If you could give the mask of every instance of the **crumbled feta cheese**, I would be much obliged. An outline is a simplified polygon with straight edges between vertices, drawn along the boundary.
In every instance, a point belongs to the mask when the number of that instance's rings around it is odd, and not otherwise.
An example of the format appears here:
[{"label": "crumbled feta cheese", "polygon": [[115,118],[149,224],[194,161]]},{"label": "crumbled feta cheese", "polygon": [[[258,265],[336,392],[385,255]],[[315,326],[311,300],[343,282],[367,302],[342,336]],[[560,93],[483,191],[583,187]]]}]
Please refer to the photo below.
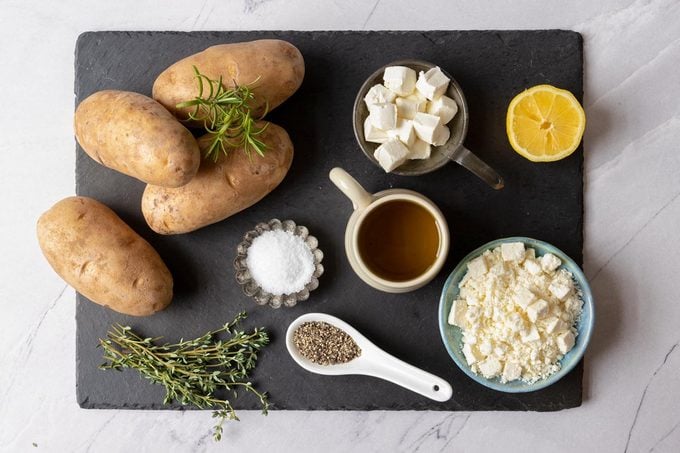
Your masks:
[{"label": "crumbled feta cheese", "polygon": [[570,331],[568,331],[558,335],[556,343],[559,350],[561,354],[565,354],[570,351],[573,347],[575,343],[575,335]]},{"label": "crumbled feta cheese", "polygon": [[369,107],[369,117],[374,127],[385,131],[396,128],[397,116],[397,112],[395,104],[386,103],[381,104],[374,104]]},{"label": "crumbled feta cheese", "polygon": [[410,152],[408,158],[411,159],[426,159],[430,157],[431,153],[431,145],[421,140],[416,137],[413,144],[409,146]]},{"label": "crumbled feta cheese", "polygon": [[519,242],[513,243],[505,243],[501,244],[501,250],[502,256],[504,261],[511,261],[522,262],[525,257],[525,248],[523,243]]},{"label": "crumbled feta cheese", "polygon": [[367,107],[376,104],[393,103],[397,95],[396,93],[390,90],[381,84],[378,84],[371,87],[364,98]]},{"label": "crumbled feta cheese", "polygon": [[[575,341],[576,331],[573,327],[582,310],[581,294],[575,286],[572,275],[566,270],[556,267],[546,272],[541,265],[539,273],[528,263],[532,261],[538,265],[534,249],[525,249],[521,258],[512,249],[504,254],[500,246],[469,261],[466,273],[459,283],[459,301],[465,302],[467,309],[464,315],[453,311],[450,315],[456,319],[462,331],[462,343],[472,371],[481,375],[500,376],[501,382],[519,379],[530,383],[546,377],[560,369],[559,359],[572,348]],[[562,291],[550,291],[551,285],[555,289],[564,285],[568,290],[566,299],[561,300]],[[498,361],[503,372],[494,373],[492,358]],[[510,255],[516,259],[505,260]]]},{"label": "crumbled feta cheese", "polygon": [[454,100],[444,95],[430,102],[427,109],[427,113],[434,115],[439,116],[442,124],[447,124],[453,119],[456,114],[458,110],[458,106]]},{"label": "crumbled feta cheese", "polygon": [[382,143],[386,142],[389,138],[387,133],[383,130],[379,129],[373,125],[372,119],[369,114],[364,123],[364,137],[366,141],[376,143]]},{"label": "crumbled feta cheese", "polygon": [[488,379],[498,376],[501,372],[502,368],[500,361],[494,357],[489,357],[479,364],[479,369],[482,375]]},{"label": "crumbled feta cheese", "polygon": [[399,139],[390,139],[378,147],[374,152],[374,156],[381,166],[386,172],[390,172],[406,161],[409,150]]},{"label": "crumbled feta cheese", "polygon": [[467,304],[464,300],[458,299],[453,301],[452,307],[448,317],[448,324],[460,327],[464,327],[465,323],[465,314],[467,310]]},{"label": "crumbled feta cheese", "polygon": [[549,286],[549,290],[551,294],[561,301],[565,299],[572,289],[567,285],[557,282],[553,281]]},{"label": "crumbled feta cheese", "polygon": [[[434,144],[435,132],[440,124],[440,120],[438,116],[432,115],[426,113],[418,112],[413,119],[413,123],[417,136],[422,140],[430,144]],[[441,130],[437,132],[441,134]]]},{"label": "crumbled feta cheese", "polygon": [[450,79],[444,75],[439,67],[435,67],[425,72],[421,71],[416,84],[416,89],[429,100],[433,100],[439,97],[445,93],[449,83]]},{"label": "crumbled feta cheese", "polygon": [[562,264],[560,259],[551,253],[547,253],[541,257],[541,266],[544,271],[548,272],[552,272],[556,269]]},{"label": "crumbled feta cheese", "polygon": [[[410,148],[414,143],[417,137],[416,136],[412,121],[404,119],[398,118],[396,128],[386,132],[389,138],[397,138],[410,149]],[[410,158],[410,152],[408,157]]]},{"label": "crumbled feta cheese", "polygon": [[402,66],[393,66],[385,68],[383,78],[385,87],[395,92],[400,96],[408,96],[414,91],[416,83],[416,72],[410,68]]}]

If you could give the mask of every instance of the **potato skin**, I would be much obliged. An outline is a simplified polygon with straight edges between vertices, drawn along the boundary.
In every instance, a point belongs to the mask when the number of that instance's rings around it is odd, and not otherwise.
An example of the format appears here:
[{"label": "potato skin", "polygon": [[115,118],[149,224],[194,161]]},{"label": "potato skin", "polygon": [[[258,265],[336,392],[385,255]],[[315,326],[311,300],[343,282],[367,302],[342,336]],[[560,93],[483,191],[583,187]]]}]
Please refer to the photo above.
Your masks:
[{"label": "potato skin", "polygon": [[149,97],[136,93],[112,90],[105,90],[94,93],[79,104],[75,113],[74,126],[76,138],[87,154],[100,164],[146,182],[169,187],[177,187],[185,184],[196,174],[200,161],[200,152],[194,136],[176,118],[161,105]]},{"label": "potato skin", "polygon": [[[227,155],[221,155],[216,164],[210,159],[204,159],[195,178],[186,185],[178,188],[165,188],[148,184],[142,196],[142,212],[149,226],[155,231],[161,234],[177,234],[190,232],[225,219],[230,216],[253,205],[277,187],[289,170],[293,156],[293,145],[286,130],[270,122],[265,131],[258,137],[268,145],[264,157],[254,154],[250,160],[242,149],[230,150]],[[207,146],[211,137],[207,135],[199,138],[199,145]]]},{"label": "potato skin", "polygon": [[[223,85],[228,89],[238,85],[251,85],[254,97],[250,104],[253,115],[259,117],[263,115],[266,109],[270,111],[282,103],[298,89],[303,81],[305,70],[304,61],[301,53],[295,46],[285,41],[272,39],[266,39],[247,42],[216,45],[178,61],[163,71],[154,82],[152,97],[183,121],[188,119],[187,113],[194,110],[190,108],[176,109],[177,104],[194,98],[200,94],[193,66],[212,80],[217,80],[222,77]],[[189,123],[194,126],[201,126],[195,123]]]},{"label": "potato skin", "polygon": [[163,309],[171,303],[173,291],[172,275],[156,251],[108,207],[94,199],[76,196],[66,198],[58,202],[40,217],[37,224],[37,237],[43,253],[54,270],[77,291],[92,301],[124,314],[138,316],[150,315]]}]

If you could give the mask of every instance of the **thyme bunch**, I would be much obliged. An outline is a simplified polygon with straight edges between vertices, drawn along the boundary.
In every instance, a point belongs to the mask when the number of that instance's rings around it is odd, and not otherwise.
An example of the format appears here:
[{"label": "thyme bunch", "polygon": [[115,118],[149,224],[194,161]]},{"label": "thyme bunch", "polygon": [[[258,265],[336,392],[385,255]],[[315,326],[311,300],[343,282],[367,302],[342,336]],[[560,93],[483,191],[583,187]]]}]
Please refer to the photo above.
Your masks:
[{"label": "thyme bunch", "polygon": [[[249,85],[237,85],[234,81],[234,88],[226,89],[221,76],[218,80],[214,80],[201,73],[196,66],[192,66],[196,77],[199,93],[194,99],[177,104],[175,108],[194,108],[187,114],[190,120],[201,122],[208,133],[212,134],[212,140],[209,147],[205,152],[205,157],[217,161],[221,152],[227,154],[230,149],[242,148],[251,159],[253,151],[263,157],[267,145],[257,137],[266,129],[268,123],[261,127],[256,126],[256,121],[265,116],[267,108],[261,118],[256,119],[252,117],[249,104],[255,97]],[[256,79],[251,85],[256,84]]]},{"label": "thyme bunch", "polygon": [[[105,362],[99,368],[119,370],[126,368],[134,369],[151,382],[165,386],[166,393],[164,405],[177,401],[184,405],[192,405],[200,409],[214,408],[212,417],[218,419],[214,428],[213,438],[217,441],[221,440],[224,420],[239,420],[229,399],[214,395],[221,390],[236,397],[239,390],[252,393],[259,399],[263,414],[267,415],[268,407],[267,393],[258,392],[248,379],[249,372],[256,366],[258,352],[270,342],[267,333],[259,327],[248,333],[235,327],[247,316],[245,312],[240,312],[233,321],[216,330],[210,331],[200,337],[190,340],[182,340],[174,344],[156,344],[161,338],[142,338],[128,326],[114,325],[109,331],[106,339],[99,339],[99,346],[103,349]],[[216,338],[220,334],[229,334],[230,338],[223,340]]]}]

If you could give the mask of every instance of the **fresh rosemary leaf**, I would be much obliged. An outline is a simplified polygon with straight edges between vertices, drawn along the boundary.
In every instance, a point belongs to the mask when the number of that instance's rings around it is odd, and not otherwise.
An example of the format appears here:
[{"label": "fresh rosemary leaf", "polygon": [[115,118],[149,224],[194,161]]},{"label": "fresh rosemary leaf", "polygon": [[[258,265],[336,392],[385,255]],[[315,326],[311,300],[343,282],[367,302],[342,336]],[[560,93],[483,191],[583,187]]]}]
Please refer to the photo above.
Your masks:
[{"label": "fresh rosemary leaf", "polygon": [[[232,321],[193,340],[181,340],[177,343],[157,344],[162,337],[142,338],[128,326],[115,325],[110,328],[106,339],[99,339],[99,346],[103,349],[105,362],[99,368],[118,370],[129,368],[137,370],[142,376],[154,383],[163,385],[166,391],[164,405],[177,401],[184,405],[192,405],[200,409],[213,408],[213,417],[217,419],[213,435],[216,441],[221,440],[224,420],[239,420],[229,399],[216,396],[215,392],[224,391],[236,398],[239,389],[253,394],[259,399],[263,414],[267,415],[268,407],[267,393],[257,391],[248,378],[249,372],[256,366],[258,352],[269,343],[268,334],[260,327],[248,332],[238,329],[239,322],[247,317],[246,312],[240,312]],[[227,339],[218,339],[219,334],[230,335]]]},{"label": "fresh rosemary leaf", "polygon": [[[263,157],[266,150],[266,144],[255,137],[263,132],[267,126],[257,127],[257,121],[262,118],[252,118],[249,103],[255,96],[249,85],[236,85],[230,89],[225,88],[221,78],[214,80],[201,73],[196,66],[192,66],[198,83],[198,96],[193,99],[177,104],[178,109],[189,108],[193,109],[187,114],[190,120],[201,122],[208,133],[212,134],[212,141],[205,151],[205,157],[217,161],[221,152],[227,154],[230,149],[242,148],[250,159],[253,151]],[[251,85],[256,84],[256,79]]]}]

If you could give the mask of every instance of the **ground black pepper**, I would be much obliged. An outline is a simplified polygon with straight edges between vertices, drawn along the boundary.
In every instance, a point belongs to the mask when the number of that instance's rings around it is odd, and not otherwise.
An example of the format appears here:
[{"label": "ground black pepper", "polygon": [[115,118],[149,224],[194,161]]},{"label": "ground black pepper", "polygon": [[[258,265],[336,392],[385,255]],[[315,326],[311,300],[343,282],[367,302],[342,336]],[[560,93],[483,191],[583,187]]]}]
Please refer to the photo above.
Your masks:
[{"label": "ground black pepper", "polygon": [[325,322],[313,321],[315,322],[305,322],[298,327],[293,334],[293,341],[296,347],[301,354],[308,359],[317,364],[324,365],[331,365],[349,362],[350,361],[361,355],[361,350],[355,342],[347,333],[340,329]]}]

